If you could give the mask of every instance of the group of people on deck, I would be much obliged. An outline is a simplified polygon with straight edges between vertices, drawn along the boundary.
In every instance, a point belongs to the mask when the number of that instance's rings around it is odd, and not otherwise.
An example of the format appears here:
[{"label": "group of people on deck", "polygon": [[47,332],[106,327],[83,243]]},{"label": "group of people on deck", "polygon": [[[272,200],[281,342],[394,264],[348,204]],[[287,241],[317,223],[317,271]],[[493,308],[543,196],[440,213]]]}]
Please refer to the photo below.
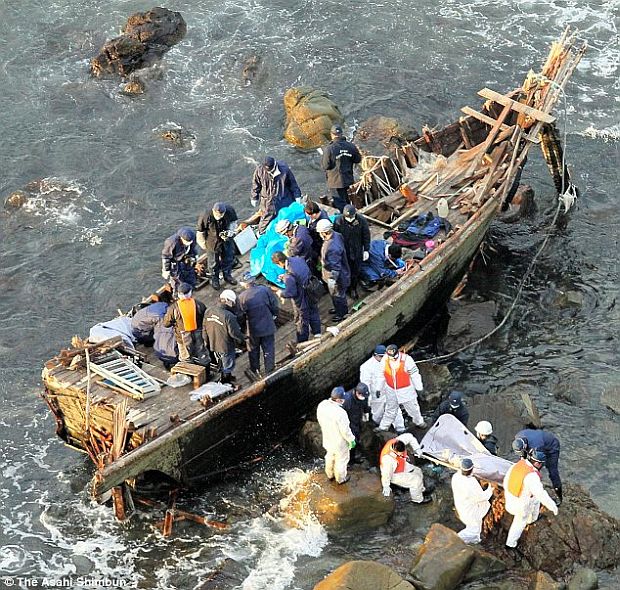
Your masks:
[{"label": "group of people on deck", "polygon": [[[321,428],[323,446],[325,450],[325,472],[328,479],[342,485],[350,480],[347,470],[349,464],[359,462],[356,452],[360,443],[363,422],[373,420],[375,432],[381,434],[393,429],[395,435],[384,443],[379,458],[383,496],[391,496],[392,486],[408,489],[412,503],[422,504],[432,501],[431,495],[425,493],[423,471],[410,460],[409,451],[418,459],[424,456],[417,438],[406,428],[403,412],[412,425],[422,430],[428,427],[421,414],[418,399],[423,393],[422,379],[414,359],[393,344],[386,346],[379,343],[369,359],[361,365],[358,385],[348,392],[341,386],[333,388],[329,397],[317,406],[317,418]],[[541,503],[555,515],[563,497],[558,467],[560,444],[555,434],[531,426],[516,433],[512,447],[521,459],[509,468],[503,480],[507,511],[514,517],[506,542],[508,549],[514,549],[526,526],[537,519]],[[480,543],[483,520],[489,510],[494,487],[489,484],[485,489],[475,475],[475,465],[471,458],[464,457],[451,481],[456,513],[465,526],[458,534],[465,543]],[[451,414],[466,427],[470,416],[461,392],[452,391],[433,413],[431,425],[442,415]],[[498,440],[489,421],[483,420],[476,424],[474,432],[480,448],[490,455],[498,455]],[[546,464],[558,502],[554,501],[543,487],[540,472]]]},{"label": "group of people on deck", "polygon": [[[222,281],[233,288],[239,282],[233,275],[235,260],[234,238],[246,224],[240,223],[234,206],[220,201],[199,216],[196,228],[182,227],[165,241],[162,251],[162,277],[170,284],[171,294],[137,312],[132,319],[134,334],[140,342],[153,345],[155,354],[168,366],[180,360],[209,366],[210,361],[217,361],[222,381],[231,382],[238,350],[247,347],[251,374],[257,378],[275,368],[275,321],[281,303],[288,299],[293,303],[297,343],[320,336],[322,327],[318,306],[321,290],[327,288],[332,300],[331,316],[336,324],[349,314],[348,296],[357,299],[360,281],[365,289],[372,290],[375,283],[395,278],[405,270],[401,247],[371,238],[368,222],[349,201],[348,190],[353,181],[353,166],[361,161],[359,150],[345,138],[341,127],[337,125],[331,129],[332,141],[323,149],[321,163],[334,206],[341,211],[332,223],[328,214],[317,202],[306,200],[304,204],[304,219],[297,221],[281,220],[275,223],[275,231],[287,239],[285,246],[271,255],[272,264],[282,269],[279,287],[261,285],[247,272],[241,281],[243,291],[239,294],[229,288],[222,289]],[[286,163],[269,156],[254,170],[250,202],[258,208],[258,233],[264,233],[281,209],[301,200],[301,191],[292,171]],[[200,275],[208,277],[212,288],[219,292],[219,302],[208,309],[192,295]],[[199,247],[207,254],[198,265]]]}]

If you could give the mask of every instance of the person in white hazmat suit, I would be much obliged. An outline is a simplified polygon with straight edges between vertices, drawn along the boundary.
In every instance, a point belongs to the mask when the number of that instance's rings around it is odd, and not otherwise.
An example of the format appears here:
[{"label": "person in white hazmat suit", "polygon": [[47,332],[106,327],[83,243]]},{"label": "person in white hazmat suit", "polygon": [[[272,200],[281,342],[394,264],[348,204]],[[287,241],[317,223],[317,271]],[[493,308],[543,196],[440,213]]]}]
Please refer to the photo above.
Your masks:
[{"label": "person in white hazmat suit", "polygon": [[386,349],[386,354],[382,360],[384,385],[383,391],[386,397],[386,404],[384,413],[379,426],[379,430],[387,430],[395,420],[400,404],[417,427],[426,427],[425,422],[421,414],[417,396],[423,393],[423,383],[418,369],[412,357],[404,352],[400,352],[395,344],[389,344]]},{"label": "person in white hazmat suit", "polygon": [[[379,425],[385,411],[386,401],[386,396],[383,390],[385,384],[385,380],[383,374],[384,369],[382,361],[385,355],[386,347],[380,344],[375,347],[373,355],[360,366],[360,382],[367,384],[369,391],[369,405],[371,409],[372,419],[376,425]],[[404,421],[399,405],[393,425],[397,433],[402,433],[405,429]]]},{"label": "person in white hazmat suit", "polygon": [[347,466],[349,462],[349,451],[355,447],[355,438],[351,430],[348,415],[342,406],[345,396],[345,391],[343,387],[336,387],[332,390],[330,398],[320,402],[317,408],[317,417],[322,433],[322,445],[326,451],[325,458],[325,472],[328,479],[335,479],[337,483],[341,484],[345,483],[350,479],[347,475]]},{"label": "person in white hazmat suit", "polygon": [[408,462],[407,446],[411,447],[416,456],[421,457],[422,453],[419,443],[411,433],[404,433],[386,442],[381,452],[380,459],[380,466],[383,495],[387,498],[391,493],[391,484],[409,489],[412,502],[423,504],[432,501],[431,496],[424,496],[423,474],[421,469]]},{"label": "person in white hazmat suit", "polygon": [[544,465],[546,457],[544,453],[536,449],[531,449],[527,458],[523,458],[509,469],[504,477],[503,484],[505,496],[505,510],[514,516],[512,524],[509,530],[506,542],[506,546],[514,549],[527,525],[535,522],[538,518],[541,503],[555,515],[558,515],[558,508],[556,504],[546,491],[543,486],[540,474],[540,470]]},{"label": "person in white hazmat suit", "polygon": [[467,526],[457,534],[465,543],[470,544],[480,543],[483,519],[491,507],[489,500],[493,492],[491,484],[484,490],[478,480],[473,474],[474,464],[470,458],[462,458],[460,468],[452,477],[451,482],[455,506],[459,519]]}]

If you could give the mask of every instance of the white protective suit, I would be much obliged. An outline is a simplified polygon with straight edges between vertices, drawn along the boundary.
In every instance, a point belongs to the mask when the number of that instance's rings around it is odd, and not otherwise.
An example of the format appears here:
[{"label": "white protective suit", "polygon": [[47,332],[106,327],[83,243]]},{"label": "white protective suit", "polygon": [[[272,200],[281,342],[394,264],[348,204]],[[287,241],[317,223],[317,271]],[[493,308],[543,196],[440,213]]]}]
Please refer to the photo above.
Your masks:
[{"label": "white protective suit", "polygon": [[[424,489],[423,476],[421,469],[407,462],[405,465],[405,472],[395,473],[398,464],[397,460],[389,455],[382,455],[380,464],[381,480],[384,496],[389,496],[391,492],[390,484],[409,489],[412,501],[418,503],[422,502]],[[411,433],[404,433],[395,438],[412,448],[416,456],[421,456],[422,454],[419,443]]]},{"label": "white protective suit", "polygon": [[[360,366],[360,377],[359,382],[366,384],[369,389],[369,406],[370,406],[373,420],[376,424],[380,424],[385,411],[386,401],[386,396],[384,391],[385,381],[383,373],[383,368],[382,357],[378,360],[374,355]],[[396,417],[393,423],[396,432],[402,432],[405,428],[402,413],[398,405]]]},{"label": "white protective suit", "polygon": [[317,417],[322,433],[322,444],[326,451],[325,460],[325,473],[329,479],[335,478],[338,483],[343,483],[347,476],[347,467],[349,460],[349,444],[356,439],[351,431],[348,415],[339,403],[330,399],[321,401],[317,408]]},{"label": "white protective suit", "polygon": [[[391,359],[386,353],[382,360],[382,377],[384,385],[383,391],[386,397],[386,402],[385,411],[380,424],[381,429],[387,430],[391,424],[395,421],[399,405],[402,405],[404,410],[412,419],[417,426],[424,426],[424,421],[421,414],[418,401],[418,393],[423,392],[423,383],[418,369],[412,357],[402,352],[395,359]],[[395,389],[389,387],[385,381],[385,369],[395,372],[400,363],[404,358],[404,369],[409,374],[410,382],[408,386]]]},{"label": "white protective suit", "polygon": [[[523,480],[523,487],[519,496],[515,496],[508,491],[508,481],[517,463],[510,468],[504,478],[503,484],[505,496],[505,510],[514,516],[512,524],[509,530],[506,542],[506,546],[513,548],[517,546],[518,541],[527,525],[535,522],[538,518],[541,503],[555,515],[558,515],[558,508],[556,504],[543,487],[540,475],[537,471],[527,474]],[[529,461],[525,461],[530,465]]]},{"label": "white protective suit", "polygon": [[493,488],[490,484],[487,489],[483,490],[477,478],[471,474],[465,476],[461,471],[457,471],[452,477],[451,482],[455,506],[459,519],[467,526],[457,534],[466,543],[471,544],[480,543],[483,519],[490,508],[490,504],[489,500],[493,492]]}]

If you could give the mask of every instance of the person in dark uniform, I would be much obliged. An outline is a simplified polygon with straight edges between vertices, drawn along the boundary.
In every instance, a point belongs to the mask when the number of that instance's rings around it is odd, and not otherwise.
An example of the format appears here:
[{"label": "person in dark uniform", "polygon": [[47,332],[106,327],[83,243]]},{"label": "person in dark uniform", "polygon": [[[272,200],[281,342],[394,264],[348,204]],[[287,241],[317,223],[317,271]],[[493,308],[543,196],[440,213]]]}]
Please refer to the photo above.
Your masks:
[{"label": "person in dark uniform", "polygon": [[334,125],[331,129],[331,142],[322,149],[321,168],[326,172],[327,186],[333,201],[333,206],[342,212],[345,205],[349,203],[348,188],[354,183],[353,166],[361,162],[361,155],[357,147],[346,139],[341,125]]},{"label": "person in dark uniform", "polygon": [[327,285],[334,307],[330,312],[334,315],[333,320],[340,323],[348,313],[347,290],[350,284],[350,272],[343,238],[340,234],[334,231],[332,223],[328,220],[322,219],[317,225],[317,229],[323,241],[321,252],[322,279]]},{"label": "person in dark uniform", "polygon": [[270,222],[276,217],[279,210],[290,205],[297,199],[301,199],[301,191],[292,171],[284,161],[275,160],[272,156],[267,156],[261,165],[257,166],[253,174],[251,200],[252,207],[258,205],[261,215],[257,233],[261,234],[265,232]]},{"label": "person in dark uniform", "polygon": [[433,424],[442,414],[451,414],[457,418],[463,425],[467,426],[469,416],[469,412],[462,399],[462,392],[454,391],[449,394],[447,399],[441,402],[434,412],[432,419]]},{"label": "person in dark uniform", "polygon": [[308,265],[312,264],[314,258],[313,243],[313,239],[309,229],[305,226],[293,223],[285,218],[277,222],[275,229],[276,232],[288,238],[285,248],[287,257],[300,257],[304,259]]},{"label": "person in dark uniform", "polygon": [[260,352],[262,348],[265,374],[272,372],[275,367],[275,338],[276,326],[275,322],[279,309],[279,302],[273,291],[266,286],[257,284],[253,275],[248,272],[242,277],[241,284],[244,288],[238,298],[239,309],[243,316],[242,326],[245,325],[248,341],[249,369],[258,376],[260,369]]},{"label": "person in dark uniform", "polygon": [[212,210],[199,215],[197,226],[197,242],[207,253],[207,265],[211,274],[211,285],[215,290],[220,290],[220,280],[219,276],[221,272],[225,281],[234,286],[238,282],[231,276],[234,260],[234,245],[233,238],[237,230],[238,217],[233,207],[220,201],[213,205]]},{"label": "person in dark uniform", "polygon": [[497,437],[493,435],[493,429],[491,423],[487,421],[479,421],[475,428],[475,432],[478,439],[491,454],[496,456],[498,453],[498,441]]},{"label": "person in dark uniform", "polygon": [[180,361],[189,361],[209,367],[209,361],[205,349],[202,335],[203,321],[206,309],[204,304],[192,297],[192,287],[186,283],[181,283],[178,289],[179,299],[170,305],[162,321],[164,327],[174,327]]},{"label": "person in dark uniform", "polygon": [[152,346],[154,342],[154,330],[156,325],[165,315],[168,308],[168,302],[159,301],[145,306],[138,310],[131,318],[131,326],[132,332],[138,343],[148,346]]},{"label": "person in dark uniform", "polygon": [[195,265],[197,257],[196,240],[196,234],[190,227],[182,227],[174,234],[165,240],[162,252],[162,277],[171,284],[175,291],[181,283],[187,283],[193,288],[197,282],[197,277],[195,269]]},{"label": "person in dark uniform", "polygon": [[308,201],[304,208],[306,226],[312,238],[312,244],[313,254],[312,263],[309,263],[310,268],[313,273],[318,276],[317,269],[317,263],[319,259],[322,246],[322,240],[316,228],[319,221],[324,220],[329,220],[329,215],[325,210],[321,209],[317,202],[312,201]]},{"label": "person in dark uniform", "polygon": [[367,220],[361,215],[357,213],[356,209],[353,205],[349,204],[344,207],[342,215],[338,216],[334,222],[334,230],[342,235],[344,242],[351,275],[349,292],[352,298],[359,298],[357,287],[361,269],[362,262],[368,260],[369,256],[370,240],[370,232]]},{"label": "person in dark uniform", "polygon": [[277,251],[272,254],[272,262],[286,271],[282,279],[285,287],[276,291],[282,299],[292,299],[294,306],[296,334],[297,342],[304,342],[309,339],[310,329],[315,337],[321,335],[321,323],[318,305],[307,294],[306,287],[312,275],[310,269],[304,259],[300,257],[288,257],[282,252]]},{"label": "person in dark uniform", "polygon": [[362,422],[369,420],[370,410],[368,401],[369,391],[367,384],[359,383],[353,390],[346,392],[345,396],[345,400],[342,406],[345,410],[349,418],[350,426],[351,430],[355,437],[356,445],[350,452],[350,463],[355,463],[359,462],[356,451],[359,447],[361,440],[361,436]]}]

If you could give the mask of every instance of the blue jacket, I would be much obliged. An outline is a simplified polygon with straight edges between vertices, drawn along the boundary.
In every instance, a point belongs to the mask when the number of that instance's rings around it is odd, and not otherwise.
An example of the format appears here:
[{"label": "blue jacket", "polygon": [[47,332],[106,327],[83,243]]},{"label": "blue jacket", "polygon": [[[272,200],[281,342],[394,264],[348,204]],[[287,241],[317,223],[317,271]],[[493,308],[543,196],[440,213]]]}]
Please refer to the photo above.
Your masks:
[{"label": "blue jacket", "polygon": [[560,443],[558,438],[552,433],[548,431],[535,429],[525,429],[518,432],[515,436],[515,438],[520,438],[527,439],[528,446],[529,450],[535,448],[548,454],[560,451]]},{"label": "blue jacket", "polygon": [[178,346],[175,335],[174,327],[165,327],[161,321],[156,324],[154,331],[154,340],[153,349],[156,356],[162,361],[166,363],[176,363],[178,360]]},{"label": "blue jacket", "polygon": [[350,271],[343,237],[338,233],[333,230],[328,240],[324,240],[321,252],[322,276],[324,281],[330,279],[335,279],[340,288],[346,290],[350,284]]},{"label": "blue jacket", "polygon": [[278,300],[274,293],[267,287],[263,285],[252,284],[238,296],[239,309],[243,313],[244,319],[247,329],[247,335],[255,337],[261,337],[273,335],[276,331],[276,326],[273,316],[277,316],[279,308]]},{"label": "blue jacket", "polygon": [[396,276],[396,270],[405,266],[404,260],[398,259],[393,263],[389,261],[386,255],[386,250],[387,242],[384,240],[373,240],[370,242],[369,257],[367,261],[362,262],[361,269],[361,277],[369,281],[377,281],[383,278],[392,278]]},{"label": "blue jacket", "polygon": [[293,236],[289,240],[287,248],[287,255],[290,257],[302,257],[306,262],[310,263],[313,258],[313,238],[308,228],[300,225],[295,225]]},{"label": "blue jacket", "polygon": [[[188,228],[180,228],[177,232],[165,240],[162,252],[162,257],[163,269],[174,273],[174,266],[182,263],[187,258],[191,258],[195,259],[197,255],[196,238],[195,231]],[[182,243],[180,236],[181,230],[189,230],[193,238],[192,244],[188,247]]]},{"label": "blue jacket", "polygon": [[157,302],[144,307],[137,311],[131,319],[131,324],[132,332],[139,343],[152,338],[154,329],[159,320],[164,317],[169,304],[162,302]]},{"label": "blue jacket", "polygon": [[281,297],[292,299],[297,308],[301,310],[309,309],[312,305],[308,300],[304,287],[308,282],[311,276],[311,272],[305,260],[300,257],[289,257],[286,263],[286,273],[284,279],[285,288],[281,292]]},{"label": "blue jacket", "polygon": [[293,203],[296,199],[301,197],[301,191],[293,173],[287,164],[283,161],[277,160],[276,165],[280,173],[274,177],[263,164],[257,166],[254,172],[252,184],[252,198],[261,201],[261,208],[265,213],[274,209],[276,213],[282,208],[288,206]]},{"label": "blue jacket", "polygon": [[321,162],[321,167],[326,172],[327,188],[347,188],[354,183],[353,170],[353,165],[361,162],[361,155],[358,149],[353,143],[349,142],[343,138],[332,140],[328,145],[323,148],[323,154]]}]

